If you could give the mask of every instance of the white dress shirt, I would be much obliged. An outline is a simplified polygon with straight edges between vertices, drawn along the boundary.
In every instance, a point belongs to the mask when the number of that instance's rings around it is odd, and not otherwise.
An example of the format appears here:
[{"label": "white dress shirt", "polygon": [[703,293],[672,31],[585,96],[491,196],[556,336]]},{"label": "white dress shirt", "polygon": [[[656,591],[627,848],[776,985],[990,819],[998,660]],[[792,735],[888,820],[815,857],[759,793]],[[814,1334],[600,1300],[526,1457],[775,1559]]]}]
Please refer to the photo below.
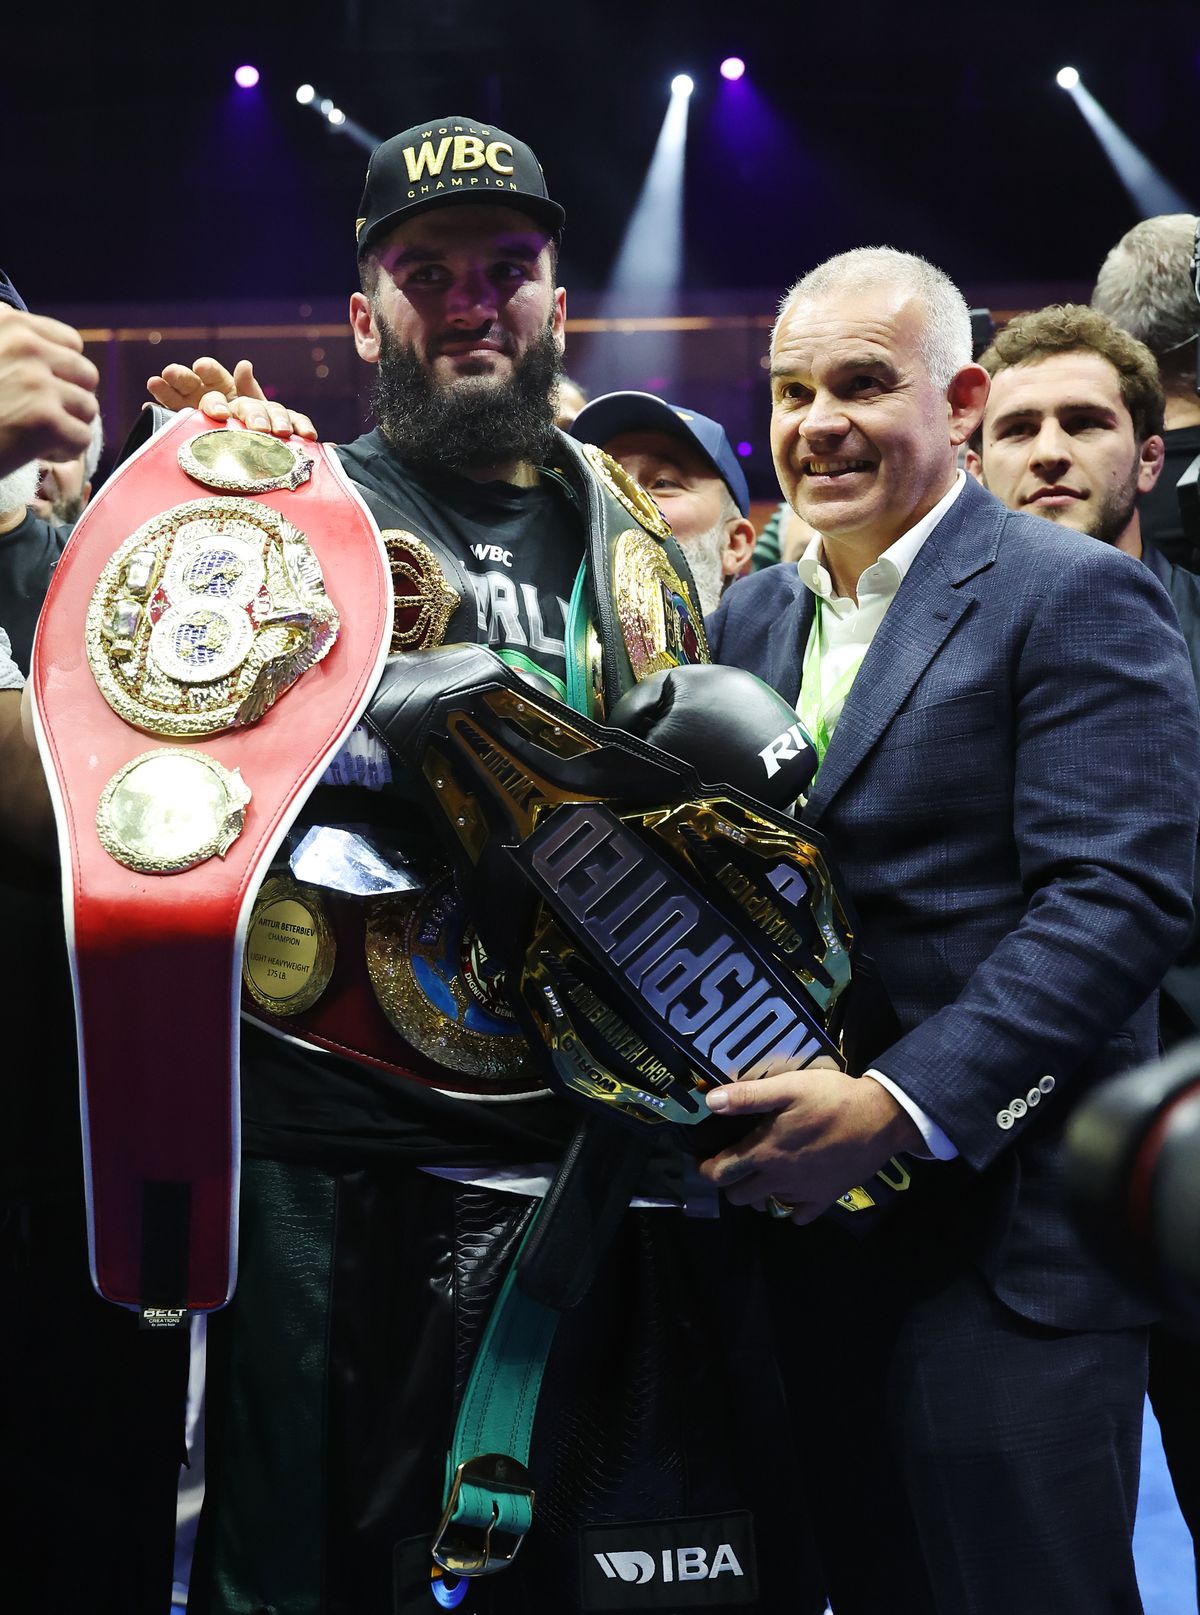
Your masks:
[{"label": "white dress shirt", "polygon": [[[801,580],[821,602],[819,640],[816,647],[822,691],[835,692],[835,699],[821,710],[828,731],[832,734],[848,693],[847,674],[859,666],[885,614],[922,545],[958,497],[966,481],[960,469],[950,490],[924,517],[892,544],[859,576],[856,599],[835,594],[832,578],[824,562],[824,546],[819,532],[809,542],[796,564]],[[921,1133],[931,1158],[953,1159],[959,1151],[933,1119],[882,1072],[872,1067],[863,1074],[880,1083],[911,1117]]]}]

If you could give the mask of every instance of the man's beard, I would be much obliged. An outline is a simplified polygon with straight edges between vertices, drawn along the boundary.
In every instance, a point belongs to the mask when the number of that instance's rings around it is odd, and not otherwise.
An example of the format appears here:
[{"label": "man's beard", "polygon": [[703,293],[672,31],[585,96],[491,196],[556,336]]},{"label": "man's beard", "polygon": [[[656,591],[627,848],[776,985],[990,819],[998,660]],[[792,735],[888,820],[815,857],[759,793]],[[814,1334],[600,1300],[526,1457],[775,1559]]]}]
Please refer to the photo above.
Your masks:
[{"label": "man's beard", "polygon": [[[1086,526],[1079,530],[1110,545],[1116,543],[1126,530],[1134,514],[1138,496],[1137,483],[1140,465],[1140,455],[1135,459],[1126,483],[1109,490],[1093,513],[1089,515]],[[1061,525],[1076,526],[1067,519],[1072,511],[1035,512]]]},{"label": "man's beard", "polygon": [[40,469],[37,461],[32,461],[13,470],[0,480],[0,516],[9,515],[22,507],[28,507],[36,496],[40,477]]},{"label": "man's beard", "polygon": [[61,495],[49,502],[49,515],[45,518],[55,525],[73,525],[81,518],[85,503],[82,492],[69,495]]},{"label": "man's beard", "polygon": [[389,326],[379,320],[380,350],[372,402],[379,429],[405,460],[415,465],[464,472],[519,460],[539,464],[549,458],[554,440],[555,387],[559,369],[559,353],[550,322],[513,368],[508,378],[497,382],[485,377],[464,378],[447,386],[438,386],[411,346],[402,346]]},{"label": "man's beard", "polygon": [[707,616],[717,608],[726,582],[723,561],[727,540],[726,521],[722,519],[704,534],[682,540],[677,539],[691,570],[696,586],[702,615]]},{"label": "man's beard", "polygon": [[1088,530],[1092,536],[1108,544],[1115,544],[1125,531],[1134,515],[1137,498],[1137,465],[1127,484],[1111,491],[1107,494]]}]

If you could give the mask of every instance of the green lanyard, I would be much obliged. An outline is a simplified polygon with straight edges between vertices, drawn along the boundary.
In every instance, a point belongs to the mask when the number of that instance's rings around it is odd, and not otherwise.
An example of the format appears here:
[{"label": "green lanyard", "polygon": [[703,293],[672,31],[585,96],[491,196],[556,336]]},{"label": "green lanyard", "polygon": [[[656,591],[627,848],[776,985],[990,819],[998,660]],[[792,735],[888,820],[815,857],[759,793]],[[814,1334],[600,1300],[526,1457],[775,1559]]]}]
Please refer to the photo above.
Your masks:
[{"label": "green lanyard", "polygon": [[[517,1283],[519,1251],[496,1298],[464,1392],[447,1460],[443,1516],[433,1544],[435,1590],[444,1571],[461,1578],[492,1574],[508,1566],[532,1524],[534,1497],[528,1469],[533,1427],[543,1373],[561,1312],[528,1296]],[[567,676],[565,685],[516,651],[500,652],[505,661],[550,679],[565,702],[578,712],[592,714],[594,703],[588,676],[587,646],[590,598],[586,559],[581,563],[572,592],[565,639]],[[527,1242],[534,1223],[555,1211],[554,1189],[536,1208],[521,1244]],[[452,1598],[458,1587],[444,1589]]]},{"label": "green lanyard", "polygon": [[824,653],[822,619],[822,600],[816,596],[813,622],[808,639],[802,669],[802,680],[797,709],[803,727],[812,738],[819,764],[823,761],[841,710],[853,684],[866,653],[867,646],[857,647],[859,654],[850,667],[839,677],[826,696],[822,681],[822,661]]}]

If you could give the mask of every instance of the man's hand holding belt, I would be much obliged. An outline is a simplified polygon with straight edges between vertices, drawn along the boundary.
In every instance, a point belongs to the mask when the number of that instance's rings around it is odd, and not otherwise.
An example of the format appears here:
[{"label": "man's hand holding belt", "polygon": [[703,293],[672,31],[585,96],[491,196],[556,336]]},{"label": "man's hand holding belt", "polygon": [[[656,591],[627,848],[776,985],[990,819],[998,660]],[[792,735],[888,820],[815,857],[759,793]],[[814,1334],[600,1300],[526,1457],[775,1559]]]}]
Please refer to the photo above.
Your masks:
[{"label": "man's hand holding belt", "polygon": [[[733,1120],[763,1116],[763,1122],[736,1145],[702,1163],[701,1172],[735,1204],[746,1204],[801,1224],[815,1219],[855,1184],[866,1183],[898,1153],[926,1154],[925,1140],[911,1115],[879,1082],[852,1077],[830,1059],[819,1057],[803,1069],[715,1088],[706,1095],[708,1110]],[[644,682],[615,708],[612,720],[676,756],[692,762],[706,779],[723,779],[780,809],[807,791],[817,761],[787,703],[752,676],[727,667],[679,669]]]},{"label": "man's hand holding belt", "polygon": [[925,1154],[924,1139],[912,1118],[884,1087],[869,1077],[857,1078],[837,1069],[832,1061],[819,1059],[803,1070],[721,1087],[705,1096],[710,1111],[728,1118],[763,1116],[765,1121],[738,1144],[700,1164],[701,1174],[725,1192],[732,1203],[768,1210],[803,1225],[814,1220],[854,1184],[865,1183],[894,1156],[904,1153]]}]

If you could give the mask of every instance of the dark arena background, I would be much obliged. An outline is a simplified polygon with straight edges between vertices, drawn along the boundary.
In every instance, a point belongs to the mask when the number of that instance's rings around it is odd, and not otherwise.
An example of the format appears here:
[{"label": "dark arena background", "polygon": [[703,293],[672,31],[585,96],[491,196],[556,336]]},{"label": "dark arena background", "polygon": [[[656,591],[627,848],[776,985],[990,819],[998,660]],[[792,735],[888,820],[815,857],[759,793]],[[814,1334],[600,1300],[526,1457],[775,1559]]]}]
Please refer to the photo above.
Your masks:
[{"label": "dark arena background", "polygon": [[[491,120],[533,145],[568,216],[560,275],[569,292],[567,370],[593,392],[624,386],[658,391],[722,420],[739,451],[756,501],[776,495],[766,440],[765,340],[780,291],[810,265],[848,246],[880,242],[924,253],[960,281],[972,305],[1003,312],[1086,295],[1106,250],[1141,214],[1178,210],[1196,201],[1200,10],[1187,3],[1017,3],[994,9],[869,4],[832,8],[615,0],[401,3],[391,0],[340,0],[288,7],[59,6],[41,35],[32,12],[7,25],[9,70],[0,112],[4,134],[2,261],[31,308],[75,322],[100,370],[106,438],[117,444],[142,400],[145,377],[171,360],[250,355],[272,394],[311,414],[324,437],[349,439],[365,419],[365,373],[355,359],[344,316],[354,280],[353,220],[370,144],[423,117],[457,113]],[[1064,66],[1080,75],[1072,91],[1055,82]],[[671,94],[677,75],[693,80],[691,95]]]},{"label": "dark arena background", "polygon": [[[1195,0],[1016,0],[994,5],[792,4],[771,0],[309,0],[62,5],[6,7],[0,104],[0,262],[31,310],[77,326],[98,372],[105,441],[99,484],[147,398],[146,380],[174,361],[251,359],[269,396],[311,416],[322,439],[346,443],[371,426],[371,369],[357,358],[346,315],[357,282],[354,225],[369,152],[378,142],[425,119],[474,118],[530,144],[567,216],[558,277],[567,290],[566,370],[592,397],[618,388],[649,391],[722,422],[747,478],[758,530],[780,499],[770,455],[767,342],[781,294],[823,258],[860,245],[887,245],[919,253],[950,273],[979,315],[978,330],[1051,302],[1087,302],[1104,255],[1138,219],[1200,208],[1200,4]],[[1154,1421],[1148,1416],[1135,1550],[1146,1615],[1182,1615],[1197,1608],[1192,1544],[1174,1499]],[[81,1571],[79,1612],[90,1607]]]}]

